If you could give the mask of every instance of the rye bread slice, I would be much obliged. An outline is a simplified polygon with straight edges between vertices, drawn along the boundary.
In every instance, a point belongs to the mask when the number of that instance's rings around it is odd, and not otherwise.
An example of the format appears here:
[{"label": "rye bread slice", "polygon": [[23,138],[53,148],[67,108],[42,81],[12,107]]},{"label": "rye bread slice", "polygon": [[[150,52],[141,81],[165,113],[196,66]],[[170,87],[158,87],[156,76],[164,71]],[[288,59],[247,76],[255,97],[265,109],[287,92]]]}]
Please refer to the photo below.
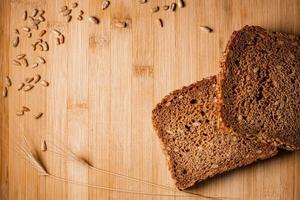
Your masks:
[{"label": "rye bread slice", "polygon": [[249,138],[245,138],[241,135],[231,132],[224,132],[218,128],[218,122],[216,114],[216,76],[213,76],[176,91],[168,95],[157,105],[152,114],[152,121],[166,156],[171,174],[178,189],[182,190],[194,185],[196,183],[218,174],[252,163],[257,160],[261,159],[265,159],[277,154],[277,147]]},{"label": "rye bread slice", "polygon": [[224,126],[230,128],[237,133],[245,135],[255,135],[260,139],[275,143],[281,147],[289,150],[300,149],[300,41],[299,37],[276,32],[271,32],[257,26],[246,26],[240,30],[233,33],[227,45],[221,65],[221,71],[218,77],[218,101],[220,108],[220,117]]}]

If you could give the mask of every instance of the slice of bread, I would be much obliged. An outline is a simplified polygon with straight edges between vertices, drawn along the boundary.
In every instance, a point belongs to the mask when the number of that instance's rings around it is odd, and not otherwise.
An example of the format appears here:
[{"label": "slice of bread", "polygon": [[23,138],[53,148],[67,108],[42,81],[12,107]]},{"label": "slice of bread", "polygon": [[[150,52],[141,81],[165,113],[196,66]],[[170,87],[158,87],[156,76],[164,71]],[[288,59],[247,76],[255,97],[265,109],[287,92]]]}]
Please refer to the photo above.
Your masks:
[{"label": "slice of bread", "polygon": [[239,134],[248,135],[255,135],[260,139],[275,143],[281,147],[289,150],[300,149],[300,39],[298,37],[276,32],[270,32],[258,26],[246,26],[233,34],[227,45],[221,65],[221,71],[218,77],[218,100],[220,115],[224,127],[228,127]]},{"label": "slice of bread", "polygon": [[277,154],[277,147],[262,142],[258,142],[255,138],[246,138],[233,132],[223,132],[218,127],[218,122],[216,114],[216,76],[213,76],[176,91],[175,91],[163,98],[162,102],[157,105],[152,114],[152,118],[153,124],[160,140],[168,161],[169,169],[178,189],[182,190],[194,185],[196,183],[218,174],[231,170],[238,167],[250,164],[259,159],[265,159]]}]

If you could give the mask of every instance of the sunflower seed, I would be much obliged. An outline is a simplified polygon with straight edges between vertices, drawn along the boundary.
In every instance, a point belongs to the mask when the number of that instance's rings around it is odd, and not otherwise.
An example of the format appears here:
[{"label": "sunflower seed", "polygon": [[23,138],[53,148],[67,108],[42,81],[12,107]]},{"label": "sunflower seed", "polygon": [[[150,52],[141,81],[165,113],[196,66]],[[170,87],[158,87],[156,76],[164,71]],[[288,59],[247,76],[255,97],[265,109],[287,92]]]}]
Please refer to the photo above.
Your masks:
[{"label": "sunflower seed", "polygon": [[155,7],[152,7],[150,11],[153,13],[158,12],[159,11],[159,7],[157,6],[153,6]]},{"label": "sunflower seed", "polygon": [[19,54],[15,57],[19,60],[25,57],[27,55],[25,54]]},{"label": "sunflower seed", "polygon": [[35,63],[30,66],[33,68],[39,67],[37,66],[40,64],[37,63]]},{"label": "sunflower seed", "polygon": [[36,49],[36,45],[32,44],[31,46],[32,46],[34,52]]},{"label": "sunflower seed", "polygon": [[30,84],[29,85],[25,85],[23,88],[24,91],[29,91],[35,86]]},{"label": "sunflower seed", "polygon": [[40,84],[45,87],[48,87],[49,86],[49,82],[48,82],[44,80],[43,80],[39,82],[41,83]]},{"label": "sunflower seed", "polygon": [[12,42],[13,47],[17,47],[19,43],[19,37],[18,36],[14,38]]},{"label": "sunflower seed", "polygon": [[49,46],[47,42],[45,40],[42,46],[43,50],[44,51],[48,51],[49,50]]},{"label": "sunflower seed", "polygon": [[17,111],[16,114],[18,116],[23,116],[24,115],[24,111]]},{"label": "sunflower seed", "polygon": [[200,29],[201,31],[209,33],[212,32],[212,29],[206,26],[200,26]]},{"label": "sunflower seed", "polygon": [[125,28],[127,26],[126,22],[120,21],[116,22],[115,21],[115,26],[119,28]]},{"label": "sunflower seed", "polygon": [[89,19],[89,21],[93,22],[95,24],[99,24],[99,19],[98,18],[94,16],[91,16],[87,19]]},{"label": "sunflower seed", "polygon": [[38,30],[39,28],[39,26],[35,24],[36,25],[32,25],[31,28],[35,30]]},{"label": "sunflower seed", "polygon": [[13,65],[17,66],[21,66],[21,63],[18,61],[17,60],[13,60],[12,63]]},{"label": "sunflower seed", "polygon": [[157,18],[157,22],[160,27],[163,27],[163,22],[161,18],[159,18],[158,20]]},{"label": "sunflower seed", "polygon": [[28,16],[27,10],[25,10],[23,14],[22,18],[24,21],[27,20],[27,16]]},{"label": "sunflower seed", "polygon": [[179,8],[183,8],[185,5],[185,4],[183,0],[178,0],[178,6]]},{"label": "sunflower seed", "polygon": [[23,26],[21,29],[26,32],[30,32],[31,29],[28,27],[27,26]]},{"label": "sunflower seed", "polygon": [[82,11],[81,9],[79,12],[79,15],[83,15],[84,13],[83,9]]},{"label": "sunflower seed", "polygon": [[26,68],[27,67],[29,66],[28,61],[26,58],[24,58],[20,60],[22,66],[23,64]]},{"label": "sunflower seed", "polygon": [[38,113],[35,115],[34,116],[35,119],[38,119],[42,117],[43,115],[43,113],[41,112],[39,113]]},{"label": "sunflower seed", "polygon": [[73,2],[71,5],[72,8],[74,8],[78,7],[78,3],[77,2]]},{"label": "sunflower seed", "polygon": [[66,18],[66,22],[68,23],[72,20],[72,16],[70,15],[69,14]]},{"label": "sunflower seed", "polygon": [[71,14],[72,10],[70,9],[68,9],[62,12],[63,17],[64,16],[67,16]]},{"label": "sunflower seed", "polygon": [[41,64],[45,64],[46,62],[46,61],[43,57],[39,56],[37,56],[36,61],[37,62]]},{"label": "sunflower seed", "polygon": [[39,44],[36,45],[36,48],[41,51],[45,50],[44,49],[43,45],[39,43]]},{"label": "sunflower seed", "polygon": [[42,22],[44,22],[46,20],[44,16],[42,15],[40,15],[38,19]]},{"label": "sunflower seed", "polygon": [[[32,28],[33,27],[40,24],[41,22],[41,20],[37,19],[32,19],[31,24]],[[36,29],[36,28],[35,27],[35,29]]]},{"label": "sunflower seed", "polygon": [[81,15],[77,17],[78,22],[79,21],[82,21],[83,19],[83,17]]},{"label": "sunflower seed", "polygon": [[69,8],[67,6],[63,6],[59,8],[59,11],[60,13],[63,12]]},{"label": "sunflower seed", "polygon": [[15,29],[14,32],[15,34],[19,34],[19,30],[17,29]]},{"label": "sunflower seed", "polygon": [[148,0],[139,0],[139,3],[143,4],[148,2],[146,1]]},{"label": "sunflower seed", "polygon": [[5,97],[7,97],[8,93],[8,88],[6,87],[4,87],[2,92],[2,96]]},{"label": "sunflower seed", "polygon": [[44,30],[41,30],[38,35],[39,37],[43,37],[46,33],[48,31]]},{"label": "sunflower seed", "polygon": [[165,5],[161,8],[164,10],[168,10],[169,9],[169,5]]},{"label": "sunflower seed", "polygon": [[176,9],[176,3],[172,3],[170,6],[170,10],[174,12]]},{"label": "sunflower seed", "polygon": [[59,39],[59,43],[62,44],[64,43],[65,39],[64,35],[60,35]]},{"label": "sunflower seed", "polygon": [[5,85],[5,86],[10,87],[12,84],[11,80],[8,75],[7,77],[6,75],[5,79],[5,83],[4,81]]},{"label": "sunflower seed", "polygon": [[24,83],[20,83],[17,88],[18,91],[22,90],[22,88],[26,85]]},{"label": "sunflower seed", "polygon": [[43,152],[47,151],[47,145],[45,139],[41,144],[41,151]]},{"label": "sunflower seed", "polygon": [[33,17],[37,17],[36,16],[38,13],[38,9],[34,9],[31,16]]},{"label": "sunflower seed", "polygon": [[56,36],[60,36],[61,34],[61,32],[57,31],[59,30],[53,29],[52,31]]},{"label": "sunflower seed", "polygon": [[106,0],[104,0],[102,3],[102,7],[101,5],[102,9],[103,10],[104,10],[108,8],[110,4],[110,1]]},{"label": "sunflower seed", "polygon": [[56,45],[60,45],[60,38],[56,38]]},{"label": "sunflower seed", "polygon": [[30,110],[28,107],[24,106],[22,106],[22,111],[25,112],[29,112]]},{"label": "sunflower seed", "polygon": [[45,14],[45,10],[40,10],[40,15],[44,15]]},{"label": "sunflower seed", "polygon": [[28,33],[27,36],[29,38],[33,37],[32,36],[32,33]]},{"label": "sunflower seed", "polygon": [[34,77],[34,82],[35,84],[39,82],[41,78],[42,77],[38,74],[37,73]]},{"label": "sunflower seed", "polygon": [[33,77],[28,77],[26,78],[25,79],[26,84],[27,83],[31,83],[34,79]]}]

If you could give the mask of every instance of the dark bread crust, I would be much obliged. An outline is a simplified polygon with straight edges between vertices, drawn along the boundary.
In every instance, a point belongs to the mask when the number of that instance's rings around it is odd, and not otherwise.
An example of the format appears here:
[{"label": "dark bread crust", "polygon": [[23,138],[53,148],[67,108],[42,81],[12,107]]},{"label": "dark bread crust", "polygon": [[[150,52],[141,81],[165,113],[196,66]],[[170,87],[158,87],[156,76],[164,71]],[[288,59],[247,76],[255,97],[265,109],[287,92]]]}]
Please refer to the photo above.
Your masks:
[{"label": "dark bread crust", "polygon": [[300,148],[300,77],[300,39],[296,36],[275,32],[269,32],[262,28],[257,26],[246,26],[239,31],[233,33],[227,45],[221,64],[221,71],[218,76],[218,97],[219,117],[222,123],[222,127],[226,129],[230,128],[240,134],[246,135],[255,135],[261,140],[265,140],[272,143],[276,143],[279,147],[291,150]]},{"label": "dark bread crust", "polygon": [[177,90],[164,97],[161,102],[155,108],[152,113],[152,120],[153,124],[161,143],[168,162],[169,169],[178,189],[182,190],[208,178],[216,175],[254,162],[260,159],[265,159],[277,154],[277,148],[264,142],[260,142],[255,138],[246,138],[231,131],[225,132],[218,128],[218,122],[216,114],[216,75]]}]

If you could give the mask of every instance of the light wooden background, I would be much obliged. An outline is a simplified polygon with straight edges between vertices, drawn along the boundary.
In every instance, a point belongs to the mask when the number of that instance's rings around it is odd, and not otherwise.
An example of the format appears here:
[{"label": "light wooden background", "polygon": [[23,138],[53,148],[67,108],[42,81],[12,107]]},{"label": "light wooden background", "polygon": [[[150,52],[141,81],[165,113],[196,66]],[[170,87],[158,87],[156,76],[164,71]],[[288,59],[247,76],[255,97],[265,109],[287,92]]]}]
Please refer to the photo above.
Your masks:
[{"label": "light wooden background", "polygon": [[[78,1],[79,8],[85,11],[83,22],[75,20],[68,24],[57,12],[58,8],[74,1],[52,0],[0,0],[0,63],[1,78],[8,75],[12,78],[13,86],[9,90],[9,98],[0,98],[1,174],[1,199],[54,199],[84,200],[89,199],[188,199],[184,198],[149,196],[115,192],[69,183],[49,177],[41,177],[29,163],[22,160],[15,150],[20,137],[25,134],[34,149],[38,151],[49,173],[61,177],[82,183],[147,193],[166,194],[176,194],[159,188],[94,170],[71,160],[67,148],[79,156],[86,159],[95,167],[163,185],[174,187],[158,140],[152,129],[151,120],[151,110],[162,97],[172,90],[217,73],[220,56],[232,31],[238,29],[247,24],[260,25],[268,29],[290,33],[300,34],[300,0],[294,0],[186,0],[186,7],[175,12],[163,11],[153,14],[149,10],[151,6],[169,4],[175,0],[149,0],[147,4],[140,5],[137,0],[112,0],[109,8],[102,12],[100,0]],[[203,195],[257,200],[300,199],[300,152],[298,151],[247,167],[207,181],[191,190]],[[40,53],[31,51],[30,40],[23,36],[19,47],[14,49],[8,45],[14,30],[25,24],[20,17],[25,9],[31,11],[34,7],[46,10],[47,30],[58,28],[66,35],[66,44],[57,47],[52,36],[46,35],[51,51],[40,54],[46,57],[47,65],[35,69],[11,66],[12,57],[20,53],[26,53],[31,62]],[[26,77],[39,72],[51,85],[47,88],[38,87],[27,93],[16,91],[16,85]],[[16,117],[15,112],[23,105],[30,107],[32,112],[23,117]],[[127,20],[129,27],[122,29],[113,26],[113,20]],[[39,152],[40,143],[44,138],[47,142],[50,150],[45,153]],[[100,19],[100,25],[91,24],[86,18],[90,15],[97,15]],[[31,113],[39,111],[46,112],[41,120],[34,120]],[[208,34],[200,31],[200,25],[206,25],[214,29],[213,33]],[[160,28],[156,22],[156,18],[162,18],[165,27]],[[52,152],[58,150],[57,146],[64,150],[61,156]],[[175,192],[179,196],[185,193]],[[3,83],[2,78],[0,84],[1,89]]]}]

